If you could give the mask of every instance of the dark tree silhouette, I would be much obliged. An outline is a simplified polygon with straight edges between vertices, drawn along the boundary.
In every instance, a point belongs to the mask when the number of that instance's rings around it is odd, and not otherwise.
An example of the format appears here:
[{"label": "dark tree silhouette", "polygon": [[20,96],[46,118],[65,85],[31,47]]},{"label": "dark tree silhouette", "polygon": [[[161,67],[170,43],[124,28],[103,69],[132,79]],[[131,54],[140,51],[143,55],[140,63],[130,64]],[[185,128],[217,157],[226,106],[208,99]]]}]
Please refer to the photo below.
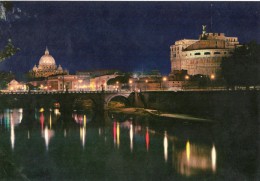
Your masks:
[{"label": "dark tree silhouette", "polygon": [[13,43],[12,42],[11,38],[8,35],[7,37],[1,33],[9,30],[7,29],[11,27],[8,24],[8,20],[7,21],[6,17],[7,12],[12,10],[13,6],[12,7],[12,2],[7,2],[2,1],[4,2],[0,2],[1,10],[5,12],[1,12],[6,16],[3,16],[1,14],[0,21],[1,23],[3,22],[7,23],[7,24],[2,23],[0,29],[0,39],[1,43],[0,52],[0,62],[1,62],[9,58],[19,51],[20,49],[15,47]]},{"label": "dark tree silhouette", "polygon": [[107,81],[107,85],[112,85],[116,84],[117,80],[120,84],[128,84],[130,76],[128,75],[124,75],[126,76],[118,76],[114,78],[110,79]]},{"label": "dark tree silhouette", "polygon": [[234,88],[234,86],[246,86],[247,88],[250,86],[255,86],[260,84],[260,73],[259,75],[260,69],[260,45],[255,42],[250,42],[250,43],[235,49],[233,55],[229,57],[224,58],[221,64],[222,72],[222,74],[227,83],[227,85]]}]

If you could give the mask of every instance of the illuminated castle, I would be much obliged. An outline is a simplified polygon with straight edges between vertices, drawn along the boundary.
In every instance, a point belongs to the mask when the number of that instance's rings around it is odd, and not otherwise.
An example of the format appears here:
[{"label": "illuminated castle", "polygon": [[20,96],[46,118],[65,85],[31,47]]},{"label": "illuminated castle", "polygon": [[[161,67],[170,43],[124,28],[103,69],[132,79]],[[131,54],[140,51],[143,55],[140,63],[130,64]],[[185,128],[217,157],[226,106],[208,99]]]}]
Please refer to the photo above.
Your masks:
[{"label": "illuminated castle", "polygon": [[203,26],[203,30],[201,35],[199,36],[199,40],[190,39],[186,39],[180,40],[175,42],[175,44],[170,46],[170,51],[171,71],[170,76],[173,76],[183,70],[186,70],[188,75],[194,75],[198,74],[211,76],[212,75],[217,76],[221,74],[221,69],[220,65],[223,58],[231,55],[236,47],[239,46],[238,37],[227,37],[222,33],[206,33],[206,26]]}]

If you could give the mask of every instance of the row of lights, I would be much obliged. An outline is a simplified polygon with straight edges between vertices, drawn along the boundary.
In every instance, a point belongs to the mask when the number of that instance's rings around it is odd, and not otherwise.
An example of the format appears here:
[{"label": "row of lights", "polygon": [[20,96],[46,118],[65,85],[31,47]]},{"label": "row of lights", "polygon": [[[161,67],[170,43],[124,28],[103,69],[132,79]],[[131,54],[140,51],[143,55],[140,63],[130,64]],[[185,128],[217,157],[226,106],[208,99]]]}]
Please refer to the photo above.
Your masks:
[{"label": "row of lights", "polygon": [[[215,75],[213,74],[211,74],[210,77],[211,80],[214,80],[215,79]],[[189,80],[190,78],[190,76],[189,75],[185,75],[185,80]]]},{"label": "row of lights", "polygon": [[[167,81],[167,77],[163,77],[162,79],[164,82]],[[133,80],[129,80],[129,84],[132,84],[133,82]],[[145,83],[148,83],[149,82],[147,78],[145,81]],[[118,80],[116,83],[118,84]]]}]

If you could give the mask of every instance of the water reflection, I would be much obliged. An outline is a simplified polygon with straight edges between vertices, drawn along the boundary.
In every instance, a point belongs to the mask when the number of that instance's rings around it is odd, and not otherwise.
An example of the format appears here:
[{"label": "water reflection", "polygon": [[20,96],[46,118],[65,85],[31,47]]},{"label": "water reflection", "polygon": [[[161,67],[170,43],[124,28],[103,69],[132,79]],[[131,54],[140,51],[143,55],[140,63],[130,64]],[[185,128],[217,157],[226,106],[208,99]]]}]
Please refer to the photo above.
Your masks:
[{"label": "water reflection", "polygon": [[[176,136],[170,135],[166,130],[164,132],[161,143],[163,146],[164,162],[169,162],[169,144],[173,145],[170,154],[172,154],[172,158],[171,163],[173,167],[179,174],[187,176],[191,176],[200,174],[203,172],[210,172],[214,173],[216,170],[217,153],[216,149],[214,145],[211,147],[206,144],[201,144],[187,140],[184,142],[175,137]],[[143,134],[145,139],[146,151],[148,152],[150,148],[150,142],[155,139],[159,132],[156,131],[156,129],[150,130],[148,126],[145,126],[145,132],[140,131],[143,129],[144,125],[141,125],[135,122],[135,126],[133,126],[133,123],[128,121],[120,122],[113,121],[113,134],[114,144],[119,147],[120,141],[119,143],[120,133],[120,124],[124,129],[128,129],[130,144],[130,149],[133,153],[133,142],[134,132],[138,137]],[[149,133],[153,133],[152,135]],[[154,147],[152,151],[155,149]]]},{"label": "water reflection", "polygon": [[117,129],[116,133],[117,139],[117,148],[119,148],[120,144],[120,125],[117,121]]},{"label": "water reflection", "polygon": [[150,143],[149,130],[147,126],[146,129],[145,139],[146,143],[146,150],[149,151],[149,145]]},{"label": "water reflection", "polygon": [[[125,162],[131,162],[138,168],[139,164],[148,161],[145,155],[149,155],[149,164],[152,164],[154,168],[166,168],[172,172],[172,167],[178,174],[189,177],[203,173],[216,173],[217,169],[217,150],[215,145],[211,143],[195,142],[192,136],[188,139],[185,137],[180,138],[174,134],[176,129],[168,129],[164,127],[157,128],[158,125],[154,126],[134,119],[125,119],[126,121],[115,119],[111,120],[103,127],[98,124],[90,124],[88,113],[82,111],[80,112],[75,111],[68,114],[67,117],[59,117],[62,115],[59,110],[38,109],[30,112],[28,117],[31,116],[33,121],[28,123],[33,125],[31,129],[26,128],[24,133],[20,134],[18,130],[22,132],[24,128],[22,123],[26,122],[28,118],[22,119],[24,115],[28,112],[21,109],[8,109],[0,113],[0,120],[1,126],[7,134],[8,142],[13,150],[16,146],[15,152],[19,152],[16,150],[24,151],[19,144],[24,145],[23,138],[32,145],[32,151],[37,144],[35,140],[40,140],[41,145],[45,144],[45,149],[48,153],[54,153],[58,150],[66,150],[66,153],[70,153],[69,158],[78,160],[81,156],[77,150],[81,150],[82,158],[90,153],[97,153],[97,160],[104,158],[104,162],[110,159],[117,162],[123,163],[125,160],[119,160],[123,158],[117,153],[127,155],[123,159],[134,158],[138,158]],[[75,149],[72,154],[70,144],[77,146],[81,149]],[[95,158],[89,158],[91,163],[96,162]],[[83,163],[87,164],[86,159],[82,159]],[[33,134],[33,128],[36,130],[37,134]],[[104,145],[97,147],[95,143]],[[22,138],[15,139],[19,134]],[[81,169],[85,166],[81,164]],[[35,121],[34,116],[38,118]],[[0,137],[0,141],[4,138]],[[77,154],[77,158],[73,157]],[[34,139],[38,137],[41,139]],[[47,155],[51,157],[52,154]],[[91,143],[86,146],[90,141]],[[99,142],[101,139],[103,142]]]},{"label": "water reflection", "polygon": [[164,151],[164,157],[166,163],[168,160],[168,140],[167,133],[165,130],[163,143]]},{"label": "water reflection", "polygon": [[190,176],[198,174],[204,171],[206,172],[212,170],[212,172],[215,172],[216,168],[216,149],[214,144],[212,148],[209,147],[205,145],[196,144],[194,143],[190,143],[190,141],[186,142],[185,150],[178,149],[173,152],[173,156],[176,163],[174,165],[178,173],[179,173],[186,176]]},{"label": "water reflection", "polygon": [[11,122],[11,129],[10,138],[12,149],[14,149],[15,140],[15,136],[14,125],[12,121]]},{"label": "water reflection", "polygon": [[41,130],[43,131],[44,125],[44,115],[42,111],[40,114],[40,120],[39,118],[41,126]]},{"label": "water reflection", "polygon": [[54,137],[54,131],[50,129],[48,129],[47,125],[44,130],[44,132],[42,132],[42,137],[44,138],[45,142],[46,149],[48,152],[49,148],[49,143],[52,137]]},{"label": "water reflection", "polygon": [[86,129],[83,125],[83,127],[80,127],[80,137],[82,144],[83,149],[85,146],[85,141],[86,133]]},{"label": "water reflection", "polygon": [[117,125],[115,120],[113,123],[113,135],[114,145],[116,145],[117,129]]},{"label": "water reflection", "polygon": [[[87,116],[84,112],[77,112],[77,110],[74,110],[73,114],[72,115],[73,120],[78,124],[80,125],[79,130],[81,144],[83,149],[85,148],[86,136],[86,126],[88,121]],[[64,130],[64,137],[68,136],[67,135],[67,132],[65,128]]]},{"label": "water reflection", "polygon": [[10,127],[10,141],[12,150],[14,150],[15,146],[15,127],[21,123],[23,115],[23,109],[19,108],[21,109],[5,109],[3,113],[0,113],[1,122],[8,131]]},{"label": "water reflection", "polygon": [[130,149],[132,153],[133,150],[133,125],[131,121],[129,132],[130,144]]},{"label": "water reflection", "polygon": [[217,171],[216,170],[216,165],[217,155],[216,150],[214,144],[211,150],[211,153],[212,167],[213,172]]}]

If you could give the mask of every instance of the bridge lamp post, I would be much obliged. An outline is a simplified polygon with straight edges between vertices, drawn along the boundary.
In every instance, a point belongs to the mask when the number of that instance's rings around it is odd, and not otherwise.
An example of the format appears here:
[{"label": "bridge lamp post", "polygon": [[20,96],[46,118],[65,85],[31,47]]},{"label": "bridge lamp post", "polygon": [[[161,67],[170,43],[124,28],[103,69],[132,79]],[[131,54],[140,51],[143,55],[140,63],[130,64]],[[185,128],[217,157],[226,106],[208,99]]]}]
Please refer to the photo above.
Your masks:
[{"label": "bridge lamp post", "polygon": [[185,81],[185,85],[186,87],[186,82],[190,79],[189,75],[185,75],[185,79],[184,83]]},{"label": "bridge lamp post", "polygon": [[146,78],[145,83],[145,90],[147,90],[147,86],[148,80]]},{"label": "bridge lamp post", "polygon": [[163,77],[161,83],[161,89],[165,90],[164,89],[163,86],[167,80],[167,78],[165,77]]},{"label": "bridge lamp post", "polygon": [[131,92],[132,90],[132,85],[133,81],[131,80],[129,80],[130,88]]},{"label": "bridge lamp post", "polygon": [[211,86],[212,90],[213,88],[213,81],[215,80],[215,76],[216,75],[212,74],[210,76]]},{"label": "bridge lamp post", "polygon": [[116,81],[116,85],[117,91],[118,93],[119,85],[119,81]]}]

